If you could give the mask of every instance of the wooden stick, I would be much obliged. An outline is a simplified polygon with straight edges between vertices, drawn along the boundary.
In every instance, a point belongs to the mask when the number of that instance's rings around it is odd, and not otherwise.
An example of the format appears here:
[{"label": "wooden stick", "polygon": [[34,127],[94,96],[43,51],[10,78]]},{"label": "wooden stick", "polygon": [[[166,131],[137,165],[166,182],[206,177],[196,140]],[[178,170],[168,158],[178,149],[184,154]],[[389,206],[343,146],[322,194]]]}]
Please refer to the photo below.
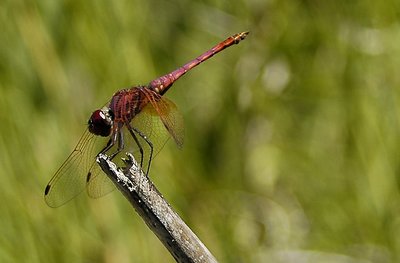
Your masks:
[{"label": "wooden stick", "polygon": [[128,168],[123,171],[119,168],[102,153],[97,157],[97,161],[102,169],[122,193],[128,200],[136,211],[142,218],[148,226],[170,252],[177,262],[218,262],[206,247],[184,222],[164,198],[147,176],[142,171],[132,155],[128,153],[128,159],[124,162],[128,164]]}]

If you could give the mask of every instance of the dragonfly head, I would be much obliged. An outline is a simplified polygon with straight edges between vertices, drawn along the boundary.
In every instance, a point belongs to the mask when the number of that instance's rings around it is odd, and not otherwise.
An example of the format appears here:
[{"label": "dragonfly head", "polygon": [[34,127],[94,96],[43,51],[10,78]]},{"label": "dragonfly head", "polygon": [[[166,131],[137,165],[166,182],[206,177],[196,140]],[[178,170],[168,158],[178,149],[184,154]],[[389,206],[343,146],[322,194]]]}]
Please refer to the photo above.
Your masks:
[{"label": "dragonfly head", "polygon": [[91,133],[101,136],[106,137],[110,135],[114,117],[113,113],[109,108],[105,107],[104,108],[94,111],[88,121],[88,128]]}]

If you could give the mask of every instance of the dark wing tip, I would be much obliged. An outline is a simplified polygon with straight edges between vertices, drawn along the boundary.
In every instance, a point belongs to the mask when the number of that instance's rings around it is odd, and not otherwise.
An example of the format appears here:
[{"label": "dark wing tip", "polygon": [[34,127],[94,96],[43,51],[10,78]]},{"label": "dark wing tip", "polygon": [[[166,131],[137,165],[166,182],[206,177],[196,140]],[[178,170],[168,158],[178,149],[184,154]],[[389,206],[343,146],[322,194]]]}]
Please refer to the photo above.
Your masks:
[{"label": "dark wing tip", "polygon": [[92,176],[90,175],[92,175],[90,171],[89,171],[86,178],[86,183],[88,183],[91,179]]},{"label": "dark wing tip", "polygon": [[48,184],[45,189],[45,196],[49,193],[51,186]]}]

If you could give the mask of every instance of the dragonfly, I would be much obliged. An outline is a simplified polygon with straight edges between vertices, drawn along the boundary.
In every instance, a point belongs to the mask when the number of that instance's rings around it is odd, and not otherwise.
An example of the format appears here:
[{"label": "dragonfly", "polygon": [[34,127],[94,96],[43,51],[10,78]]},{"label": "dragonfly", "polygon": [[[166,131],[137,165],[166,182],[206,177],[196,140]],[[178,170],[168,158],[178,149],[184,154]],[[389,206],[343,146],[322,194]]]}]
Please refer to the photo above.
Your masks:
[{"label": "dragonfly", "polygon": [[[117,91],[108,103],[100,109],[95,110],[89,118],[86,129],[72,152],[55,173],[45,188],[44,195],[45,202],[51,207],[58,207],[66,203],[85,190],[90,197],[98,198],[114,190],[114,185],[105,175],[101,175],[100,167],[95,162],[97,154],[107,154],[111,160],[130,145],[136,145],[136,155],[139,159],[141,168],[146,168],[146,174],[148,175],[152,159],[171,136],[178,147],[182,147],[184,140],[183,118],[172,101],[163,96],[178,79],[190,70],[225,49],[244,40],[250,32],[242,32],[229,37],[194,59],[173,71],[155,79],[147,85],[141,85]],[[99,149],[96,142],[99,137],[107,139]]]}]

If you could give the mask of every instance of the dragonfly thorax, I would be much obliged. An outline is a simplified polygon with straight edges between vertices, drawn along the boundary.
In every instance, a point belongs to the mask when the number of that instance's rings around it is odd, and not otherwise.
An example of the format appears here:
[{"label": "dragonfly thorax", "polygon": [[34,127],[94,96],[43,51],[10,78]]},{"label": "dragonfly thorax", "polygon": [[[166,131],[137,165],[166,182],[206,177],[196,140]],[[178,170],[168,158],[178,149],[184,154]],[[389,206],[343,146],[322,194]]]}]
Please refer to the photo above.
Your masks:
[{"label": "dragonfly thorax", "polygon": [[112,126],[113,124],[114,114],[109,108],[105,107],[102,109],[100,109],[93,112],[89,120],[88,121],[88,128],[90,132],[96,135],[106,137],[110,135]]}]

